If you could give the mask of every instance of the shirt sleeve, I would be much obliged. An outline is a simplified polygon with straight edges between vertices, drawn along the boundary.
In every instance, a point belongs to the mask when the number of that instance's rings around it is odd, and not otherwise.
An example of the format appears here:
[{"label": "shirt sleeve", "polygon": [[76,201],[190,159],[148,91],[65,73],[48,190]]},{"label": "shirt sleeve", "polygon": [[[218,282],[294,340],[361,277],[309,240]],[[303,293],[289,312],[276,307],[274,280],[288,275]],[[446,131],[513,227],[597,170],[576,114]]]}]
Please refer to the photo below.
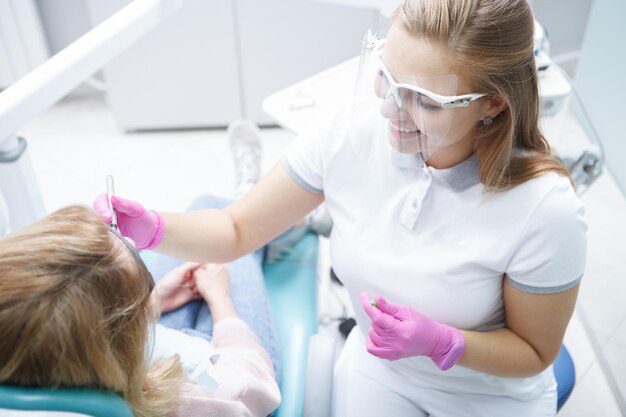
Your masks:
[{"label": "shirt sleeve", "polygon": [[518,245],[507,268],[507,277],[512,285],[521,290],[532,293],[554,293],[564,291],[578,284],[584,273],[586,261],[586,236],[587,226],[584,219],[584,208],[567,179],[559,176],[556,185],[546,194],[528,220]]},{"label": "shirt sleeve", "polygon": [[319,123],[312,125],[305,131],[299,134],[287,150],[281,161],[284,168],[291,177],[302,187],[311,192],[322,193],[324,189],[324,169],[332,155],[344,143],[347,136],[347,119],[349,115],[348,107],[342,106],[337,108],[320,118]]},{"label": "shirt sleeve", "polygon": [[245,416],[266,417],[279,406],[281,399],[279,388],[275,380],[271,359],[262,347],[257,337],[240,318],[227,318],[215,324],[212,342],[220,353],[220,358],[207,372],[219,383],[219,387],[214,391],[193,383],[186,383],[181,394],[181,405],[176,415],[188,417],[213,416]]}]

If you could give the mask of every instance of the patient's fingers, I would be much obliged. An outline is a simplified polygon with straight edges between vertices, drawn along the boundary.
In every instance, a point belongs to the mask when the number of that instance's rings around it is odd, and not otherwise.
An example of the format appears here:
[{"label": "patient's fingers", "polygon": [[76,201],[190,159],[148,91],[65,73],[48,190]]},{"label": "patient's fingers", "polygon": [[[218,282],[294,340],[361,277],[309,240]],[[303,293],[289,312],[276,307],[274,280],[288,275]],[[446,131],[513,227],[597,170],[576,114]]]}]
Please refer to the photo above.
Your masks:
[{"label": "patient's fingers", "polygon": [[202,263],[194,262],[186,262],[175,268],[175,269],[183,273],[192,272],[199,268],[203,266],[203,264]]}]

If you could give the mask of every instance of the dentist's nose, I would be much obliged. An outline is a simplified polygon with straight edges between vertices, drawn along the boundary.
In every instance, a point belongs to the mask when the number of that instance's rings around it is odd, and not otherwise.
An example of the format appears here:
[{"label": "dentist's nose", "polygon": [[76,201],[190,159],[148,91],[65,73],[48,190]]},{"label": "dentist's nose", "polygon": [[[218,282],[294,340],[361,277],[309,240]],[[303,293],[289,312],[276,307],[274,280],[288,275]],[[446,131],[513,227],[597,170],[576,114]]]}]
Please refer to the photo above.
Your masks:
[{"label": "dentist's nose", "polygon": [[393,94],[389,94],[385,99],[383,99],[380,105],[380,111],[383,116],[387,119],[393,120],[400,119],[406,119],[410,117],[408,113],[404,109],[400,107],[399,98],[396,98]]},{"label": "dentist's nose", "polygon": [[380,111],[383,116],[388,119],[393,119],[397,118],[398,113],[400,109],[397,102],[395,98],[391,93],[386,98],[382,100],[380,107]]}]

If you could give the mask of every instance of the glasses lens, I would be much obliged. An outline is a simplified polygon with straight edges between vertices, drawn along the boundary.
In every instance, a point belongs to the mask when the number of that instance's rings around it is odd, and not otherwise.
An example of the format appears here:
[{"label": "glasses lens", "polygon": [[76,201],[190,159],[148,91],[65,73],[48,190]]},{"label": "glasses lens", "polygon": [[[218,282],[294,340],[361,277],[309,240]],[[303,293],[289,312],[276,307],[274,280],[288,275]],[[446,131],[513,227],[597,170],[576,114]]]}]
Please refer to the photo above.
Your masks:
[{"label": "glasses lens", "polygon": [[443,108],[441,104],[429,97],[425,95],[412,90],[402,88],[400,91],[403,101],[407,103],[411,106],[414,111],[418,111],[435,112]]}]

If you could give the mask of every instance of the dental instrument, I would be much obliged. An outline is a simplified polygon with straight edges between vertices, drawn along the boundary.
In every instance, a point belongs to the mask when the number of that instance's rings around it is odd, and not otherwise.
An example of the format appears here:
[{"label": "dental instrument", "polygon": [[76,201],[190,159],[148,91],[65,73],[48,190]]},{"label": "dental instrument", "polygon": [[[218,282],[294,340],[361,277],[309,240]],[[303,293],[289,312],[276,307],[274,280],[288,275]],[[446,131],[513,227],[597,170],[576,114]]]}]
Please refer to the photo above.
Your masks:
[{"label": "dental instrument", "polygon": [[117,211],[112,205],[111,201],[111,197],[115,195],[114,182],[112,175],[108,175],[106,180],[107,182],[107,200],[109,208],[111,212],[111,223],[108,225],[115,230],[118,230],[117,217]]}]

